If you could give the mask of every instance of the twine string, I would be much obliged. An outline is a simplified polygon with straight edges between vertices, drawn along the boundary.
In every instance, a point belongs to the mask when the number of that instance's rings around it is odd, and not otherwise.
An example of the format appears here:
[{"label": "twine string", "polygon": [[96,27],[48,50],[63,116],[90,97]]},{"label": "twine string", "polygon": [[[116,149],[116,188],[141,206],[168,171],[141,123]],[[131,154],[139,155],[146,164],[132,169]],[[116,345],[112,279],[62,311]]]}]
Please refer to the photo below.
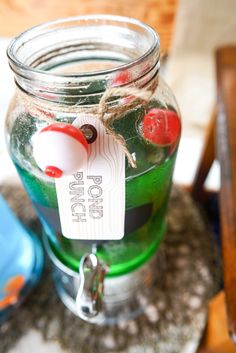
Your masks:
[{"label": "twine string", "polygon": [[[126,142],[123,136],[117,133],[113,130],[111,126],[114,121],[121,118],[127,111],[135,108],[142,102],[148,103],[153,95],[153,91],[131,87],[113,87],[106,90],[100,100],[99,104],[95,107],[90,110],[89,114],[91,114],[100,121],[107,132],[121,147],[125,154],[131,167],[135,168],[137,167],[135,159],[129,151],[127,147]],[[41,121],[51,124],[53,118],[46,116],[43,112],[43,105],[44,104],[40,103],[40,108],[33,108],[32,100],[25,95],[19,94],[21,95],[20,99],[23,100],[24,105],[28,108],[30,112],[34,113],[35,112],[34,116]],[[78,114],[84,113],[88,113],[88,110],[77,105],[74,105],[66,108],[67,112]],[[111,97],[117,97],[126,97],[124,104],[120,104],[115,107],[108,103]],[[57,111],[65,111],[65,107],[64,105],[57,104]],[[55,123],[59,123],[59,121],[55,121]],[[38,111],[41,111],[39,116]]]},{"label": "twine string", "polygon": [[[129,163],[133,168],[137,168],[136,161],[128,149],[124,138],[122,135],[118,134],[111,128],[111,124],[117,119],[121,118],[122,115],[130,109],[136,107],[140,100],[147,102],[149,101],[153,93],[149,91],[142,89],[138,89],[134,87],[130,88],[110,88],[106,90],[101,99],[99,103],[98,109],[98,113],[97,117],[101,122],[109,135],[111,135],[116,142],[120,145],[128,159]],[[110,108],[108,104],[109,99],[116,96],[123,97],[127,97],[125,104],[119,106],[114,109]],[[128,97],[131,97],[130,101]]]}]

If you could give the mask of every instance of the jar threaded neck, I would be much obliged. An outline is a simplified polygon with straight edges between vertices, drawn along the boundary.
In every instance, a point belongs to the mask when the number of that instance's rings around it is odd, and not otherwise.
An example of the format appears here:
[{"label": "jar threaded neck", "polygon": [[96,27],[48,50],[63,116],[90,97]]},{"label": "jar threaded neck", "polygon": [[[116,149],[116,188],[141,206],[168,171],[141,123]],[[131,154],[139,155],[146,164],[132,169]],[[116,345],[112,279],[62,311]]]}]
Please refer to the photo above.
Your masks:
[{"label": "jar threaded neck", "polygon": [[[83,16],[59,20],[35,27],[23,33],[11,42],[8,48],[9,63],[15,74],[16,83],[20,89],[32,95],[45,100],[70,104],[86,105],[88,96],[91,104],[97,104],[105,90],[112,86],[127,86],[146,87],[157,76],[159,69],[159,38],[153,29],[136,20],[124,17],[105,15],[97,15],[95,16]],[[87,71],[81,70],[81,65],[94,65],[95,69]],[[103,64],[105,69],[99,69]]]}]

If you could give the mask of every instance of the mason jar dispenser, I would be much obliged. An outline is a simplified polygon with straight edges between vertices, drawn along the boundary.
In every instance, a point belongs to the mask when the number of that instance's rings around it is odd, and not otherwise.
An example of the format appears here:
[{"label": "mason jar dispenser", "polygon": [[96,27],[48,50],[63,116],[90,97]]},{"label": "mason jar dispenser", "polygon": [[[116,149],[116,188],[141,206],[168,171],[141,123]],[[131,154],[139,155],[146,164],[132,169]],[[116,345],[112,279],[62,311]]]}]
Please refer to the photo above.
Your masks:
[{"label": "mason jar dispenser", "polygon": [[166,231],[165,217],[178,145],[181,131],[180,115],[173,95],[168,87],[159,76],[160,64],[160,46],[158,36],[153,29],[135,19],[106,15],[97,15],[63,19],[37,26],[21,34],[9,44],[8,53],[10,66],[15,75],[16,93],[11,103],[6,121],[6,134],[9,153],[41,222],[45,246],[52,261],[53,275],[58,293],[64,303],[78,316],[90,322],[99,323],[112,323],[122,318],[134,317],[141,313],[145,304],[140,299],[140,293],[145,292],[147,296],[156,284],[156,261],[158,249]]}]

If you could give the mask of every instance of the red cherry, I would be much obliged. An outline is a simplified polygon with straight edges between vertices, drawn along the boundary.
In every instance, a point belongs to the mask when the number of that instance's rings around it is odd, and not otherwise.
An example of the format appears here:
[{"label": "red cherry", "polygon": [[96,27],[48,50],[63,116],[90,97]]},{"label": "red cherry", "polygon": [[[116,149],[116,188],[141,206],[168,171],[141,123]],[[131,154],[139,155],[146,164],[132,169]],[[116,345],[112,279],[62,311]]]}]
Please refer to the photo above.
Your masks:
[{"label": "red cherry", "polygon": [[180,120],[176,112],[157,108],[153,108],[144,116],[142,130],[144,137],[152,143],[163,146],[168,145],[174,144],[178,140],[181,130],[181,125]]},{"label": "red cherry", "polygon": [[47,176],[54,178],[59,178],[61,177],[63,173],[62,170],[54,166],[47,166],[44,172]]},{"label": "red cherry", "polygon": [[39,113],[38,115],[40,118],[40,113],[41,113],[46,116],[46,117],[51,119],[55,119],[55,114],[53,112],[42,110],[44,109],[38,108],[37,109]]},{"label": "red cherry", "polygon": [[124,70],[120,72],[114,77],[112,84],[113,88],[115,86],[120,86],[125,84],[129,82],[131,78],[131,75],[129,71],[128,70]]},{"label": "red cherry", "polygon": [[[119,72],[114,78],[112,82],[112,87],[120,86],[125,85],[125,84],[130,82],[132,78],[132,77],[131,73],[127,70],[122,70],[124,71]],[[135,99],[135,97],[133,96],[129,96],[122,98],[122,104],[127,104],[131,102],[131,101]]]}]

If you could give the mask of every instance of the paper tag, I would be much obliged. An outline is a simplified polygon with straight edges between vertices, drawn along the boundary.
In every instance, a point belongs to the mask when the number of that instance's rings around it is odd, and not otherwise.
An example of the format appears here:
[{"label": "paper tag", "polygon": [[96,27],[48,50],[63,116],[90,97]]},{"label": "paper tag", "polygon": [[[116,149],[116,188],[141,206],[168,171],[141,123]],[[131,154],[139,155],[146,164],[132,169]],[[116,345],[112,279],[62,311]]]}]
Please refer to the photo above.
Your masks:
[{"label": "paper tag", "polygon": [[115,141],[113,137],[106,133],[105,129],[99,120],[90,115],[84,115],[80,114],[72,124],[79,128],[85,124],[90,124],[96,128],[97,132],[97,140],[89,145],[88,158],[87,163],[73,175],[63,177],[55,180],[62,234],[67,238],[72,239],[95,240],[116,240],[121,239],[124,235],[125,201],[125,154],[119,144]]}]

